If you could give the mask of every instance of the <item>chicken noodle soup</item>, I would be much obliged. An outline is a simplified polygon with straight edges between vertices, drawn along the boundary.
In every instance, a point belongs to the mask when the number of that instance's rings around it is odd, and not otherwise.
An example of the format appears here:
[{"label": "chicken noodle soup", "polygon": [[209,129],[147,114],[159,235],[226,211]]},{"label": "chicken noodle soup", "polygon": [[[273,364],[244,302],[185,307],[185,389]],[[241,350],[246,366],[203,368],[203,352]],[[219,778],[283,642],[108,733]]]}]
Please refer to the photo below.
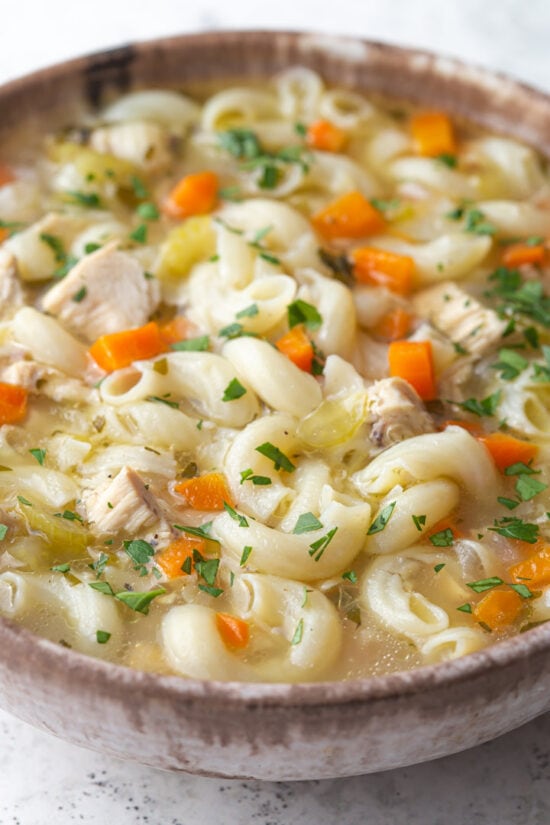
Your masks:
[{"label": "chicken noodle soup", "polygon": [[0,424],[0,613],[61,644],[127,666],[203,679],[293,682],[351,678],[410,668],[468,654],[550,618],[550,539],[547,455],[550,436],[550,272],[550,185],[544,162],[527,146],[454,123],[444,112],[397,110],[343,89],[329,89],[309,70],[294,67],[263,86],[224,88],[197,101],[175,91],[136,91],[44,140],[34,162],[6,155],[0,170]]}]

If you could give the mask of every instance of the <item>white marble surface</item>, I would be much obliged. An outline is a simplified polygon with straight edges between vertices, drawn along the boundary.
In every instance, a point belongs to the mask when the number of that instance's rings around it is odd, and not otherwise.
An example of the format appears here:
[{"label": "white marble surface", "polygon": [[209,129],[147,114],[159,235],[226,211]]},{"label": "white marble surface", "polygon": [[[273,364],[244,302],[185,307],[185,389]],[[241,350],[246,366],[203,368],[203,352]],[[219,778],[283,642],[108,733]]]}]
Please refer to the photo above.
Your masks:
[{"label": "white marble surface", "polygon": [[[290,783],[231,782],[162,773],[81,750],[34,730],[0,711],[0,825],[66,825],[73,823],[132,825],[254,825],[443,825],[548,825],[550,821],[550,715],[480,748],[432,763],[365,777],[320,782]],[[213,0],[197,0],[194,4],[171,0],[132,4],[127,0],[96,0],[86,3],[70,0],[24,0],[5,9],[0,26],[0,81],[67,57],[137,39],[208,28],[308,28],[314,21],[316,30],[360,35],[439,50],[508,72],[541,87],[550,89],[550,1],[534,0],[341,0],[328,8],[318,0],[278,0],[276,4],[241,0],[220,4]]]}]

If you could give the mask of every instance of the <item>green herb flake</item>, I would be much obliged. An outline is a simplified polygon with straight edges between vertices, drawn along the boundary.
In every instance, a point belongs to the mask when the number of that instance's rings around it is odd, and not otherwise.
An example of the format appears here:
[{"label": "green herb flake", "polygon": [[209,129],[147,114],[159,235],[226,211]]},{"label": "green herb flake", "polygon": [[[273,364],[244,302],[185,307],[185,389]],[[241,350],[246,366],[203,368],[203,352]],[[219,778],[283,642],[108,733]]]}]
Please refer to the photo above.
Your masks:
[{"label": "green herb flake", "polygon": [[156,396],[146,396],[146,400],[150,402],[161,403],[174,409],[179,409],[179,403],[174,401],[169,400],[168,398]]},{"label": "green herb flake", "polygon": [[136,210],[137,214],[144,220],[149,221],[155,221],[159,219],[160,215],[159,211],[155,204],[151,202],[145,202],[139,204]]},{"label": "green herb flake", "polygon": [[446,565],[445,563],[440,563],[436,565],[435,565],[433,569],[436,574],[440,572]]},{"label": "green herb flake", "polygon": [[454,536],[452,530],[449,528],[437,532],[429,536],[429,539],[432,545],[439,547],[448,547],[453,545],[454,541]]},{"label": "green herb flake", "polygon": [[520,475],[515,485],[515,489],[519,497],[523,501],[529,501],[548,487],[548,485],[541,482],[529,475]]},{"label": "green herb flake", "polygon": [[240,336],[243,334],[244,328],[242,324],[236,322],[226,326],[219,330],[218,336],[223,337],[231,340]]},{"label": "green herb flake", "polygon": [[216,577],[218,573],[220,562],[220,558],[210,559],[203,559],[196,550],[193,552],[195,569],[199,576],[205,580],[207,584],[211,586],[214,585]]},{"label": "green herb flake", "polygon": [[241,567],[245,566],[249,558],[252,551],[252,546],[245,546],[243,549],[239,564],[240,568]]},{"label": "green herb flake", "polygon": [[471,604],[467,603],[461,605],[456,608],[459,611],[470,614],[472,613],[472,609]]},{"label": "green herb flake", "polygon": [[137,243],[141,244],[145,244],[147,241],[147,232],[148,232],[146,224],[140,224],[136,229],[129,233],[129,238]]},{"label": "green herb flake", "polygon": [[27,499],[21,495],[17,495],[17,499],[22,505],[27,506],[33,506],[31,502]]},{"label": "green herb flake", "polygon": [[133,190],[136,197],[140,199],[145,199],[149,196],[149,192],[142,180],[136,176],[132,176],[130,180],[131,185]]},{"label": "green herb flake", "polygon": [[209,335],[203,335],[181,341],[171,344],[171,349],[177,351],[208,351],[210,344]]},{"label": "green herb flake", "polygon": [[418,531],[421,532],[426,523],[426,515],[422,515],[416,516],[417,515],[412,515],[412,519],[415,526]]},{"label": "green herb flake", "polygon": [[521,355],[516,350],[507,348],[501,348],[498,355],[499,359],[496,363],[491,365],[492,368],[498,370],[502,379],[507,381],[516,378],[527,367],[529,362]]},{"label": "green herb flake", "polygon": [[234,378],[228,385],[225,389],[222,398],[222,402],[229,402],[241,398],[247,391],[245,387],[239,382],[237,378]]},{"label": "green herb flake", "polygon": [[457,167],[457,160],[456,156],[448,153],[442,153],[435,158],[435,160],[441,163],[449,168],[454,169]]},{"label": "green herb flake", "polygon": [[109,561],[109,555],[103,552],[99,555],[98,559],[91,563],[89,567],[94,570],[98,578],[103,574],[107,565]]},{"label": "green herb flake", "polygon": [[455,352],[460,355],[469,355],[468,350],[467,350],[458,342],[451,342],[453,343],[453,347]]},{"label": "green herb flake", "polygon": [[77,513],[71,510],[66,509],[59,515],[63,518],[70,521],[77,521],[82,523],[83,521],[82,517]]},{"label": "green herb flake", "polygon": [[89,587],[105,595],[112,596],[116,596],[111,586],[108,582],[97,581],[93,582],[88,582]]},{"label": "green herb flake", "polygon": [[112,636],[110,632],[98,629],[96,632],[96,639],[98,644],[106,644]]},{"label": "green herb flake", "polygon": [[48,246],[54,254],[56,262],[61,263],[65,263],[67,256],[63,242],[59,237],[46,233],[40,233],[40,240]]},{"label": "green herb flake", "polygon": [[77,303],[79,303],[83,301],[87,294],[87,286],[83,286],[73,294],[71,300]]},{"label": "green herb flake", "polygon": [[271,264],[276,265],[280,265],[280,259],[264,250],[259,252],[259,257]]},{"label": "green herb flake", "polygon": [[251,317],[256,317],[259,313],[258,304],[254,303],[236,313],[236,318]]},{"label": "green herb flake", "polygon": [[36,459],[36,461],[43,467],[46,455],[46,450],[37,448],[29,449],[29,453]]},{"label": "green herb flake", "polygon": [[212,525],[212,520],[198,527],[187,526],[181,525],[173,524],[173,528],[193,536],[210,541],[218,541],[212,537],[210,533]]},{"label": "green herb flake", "polygon": [[283,470],[287,472],[294,472],[296,468],[294,464],[290,460],[282,451],[270,442],[265,442],[254,449],[258,452],[263,455],[274,463],[275,470]]},{"label": "green herb flake", "polygon": [[497,502],[508,509],[508,510],[512,510],[519,506],[520,502],[516,500],[503,497],[497,497]]},{"label": "green herb flake", "polygon": [[537,524],[524,522],[522,519],[515,517],[505,517],[494,521],[495,526],[488,528],[490,531],[495,532],[507,538],[517,539],[532,544],[537,542],[539,534],[539,527]]},{"label": "green herb flake", "polygon": [[214,586],[208,585],[199,584],[198,589],[206,593],[214,598],[218,598],[219,596],[223,594],[223,589]]},{"label": "green herb flake", "polygon": [[540,471],[536,471],[529,465],[522,462],[517,462],[511,465],[510,465],[505,468],[504,473],[506,476],[527,475],[536,475],[540,474]]},{"label": "green herb flake", "polygon": [[123,543],[125,551],[134,563],[134,570],[142,569],[152,558],[155,552],[154,548],[147,542],[141,539],[135,539],[137,540],[125,541]]},{"label": "green herb flake", "polygon": [[223,187],[218,190],[218,197],[223,200],[232,201],[240,201],[243,197],[242,192],[239,186],[234,185],[234,186]]},{"label": "green herb flake", "polygon": [[256,134],[250,130],[240,129],[230,129],[218,134],[218,139],[221,147],[227,151],[237,159],[246,160],[257,159],[263,152],[261,144]]},{"label": "green herb flake", "polygon": [[67,191],[66,195],[76,204],[88,208],[99,208],[102,206],[100,197],[96,193],[92,193],[77,191]]},{"label": "green herb flake", "polygon": [[265,163],[262,168],[261,174],[258,182],[258,186],[263,189],[272,189],[276,187],[279,181],[280,173],[276,165],[272,163]]},{"label": "green herb flake", "polygon": [[115,598],[123,603],[132,610],[146,615],[148,614],[150,605],[153,600],[167,591],[163,588],[157,588],[147,592],[140,592],[122,591],[114,594]]},{"label": "green herb flake", "polygon": [[499,389],[497,392],[481,400],[470,398],[463,402],[449,401],[462,409],[481,417],[487,416],[488,417],[492,416],[496,413],[501,397],[502,393]]},{"label": "green herb flake", "polygon": [[302,641],[303,635],[304,625],[304,621],[302,617],[298,623],[296,627],[292,638],[290,644],[293,646],[298,645]]},{"label": "green herb flake", "polygon": [[533,593],[525,584],[520,584],[510,583],[508,586],[520,595],[521,599],[529,599],[534,597]]},{"label": "green herb flake", "polygon": [[322,321],[322,317],[314,306],[300,299],[299,299],[288,305],[287,310],[288,324],[290,328],[303,323],[309,329],[313,331],[321,327]]},{"label": "green herb flake", "polygon": [[356,572],[352,570],[348,571],[347,571],[342,574],[342,579],[344,579],[348,581],[353,584],[357,584],[358,578]]},{"label": "green herb flake", "polygon": [[64,574],[70,572],[71,568],[71,567],[69,563],[65,563],[61,564],[55,565],[50,568],[52,571],[57,572]]},{"label": "green herb flake", "polygon": [[320,559],[331,542],[339,527],[335,527],[328,531],[326,535],[317,540],[310,545],[309,554],[317,563]]},{"label": "green herb flake", "polygon": [[293,534],[301,534],[321,529],[324,529],[322,524],[311,512],[307,512],[300,515],[293,530]]},{"label": "green herb flake", "polygon": [[0,541],[4,540],[7,534],[8,530],[8,526],[2,523],[0,523]]},{"label": "green herb flake", "polygon": [[474,208],[469,210],[466,214],[466,222],[464,228],[466,232],[478,235],[494,235],[496,232],[496,227],[487,221],[482,211]]},{"label": "green herb flake", "polygon": [[223,506],[225,510],[233,520],[237,521],[240,527],[247,528],[250,526],[245,516],[241,515],[230,505],[224,501]]},{"label": "green herb flake", "polygon": [[168,362],[166,358],[161,358],[153,364],[153,370],[158,374],[163,375],[167,375],[169,367],[168,366]]},{"label": "green herb flake", "polygon": [[367,535],[372,535],[384,530],[391,517],[397,502],[393,501],[382,509],[375,518],[368,530]]},{"label": "green herb flake", "polygon": [[254,474],[252,469],[249,468],[240,472],[241,477],[240,484],[242,485],[245,481],[249,481],[253,484],[257,486],[267,486],[272,484],[272,479],[266,476],[258,475]]},{"label": "green herb flake", "polygon": [[90,242],[85,244],[84,251],[86,255],[91,254],[96,251],[102,248],[101,244],[94,242]]},{"label": "green herb flake", "polygon": [[482,593],[504,584],[504,581],[499,577],[492,577],[478,580],[473,582],[467,583],[467,586],[473,590],[477,593]]}]

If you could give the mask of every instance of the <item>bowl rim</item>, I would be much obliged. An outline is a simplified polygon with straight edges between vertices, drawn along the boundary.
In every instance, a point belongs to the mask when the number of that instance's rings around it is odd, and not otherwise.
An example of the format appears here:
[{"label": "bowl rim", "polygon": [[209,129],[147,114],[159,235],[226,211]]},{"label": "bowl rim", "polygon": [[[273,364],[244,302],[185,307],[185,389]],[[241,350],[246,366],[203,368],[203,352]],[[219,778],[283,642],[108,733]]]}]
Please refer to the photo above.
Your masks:
[{"label": "bowl rim", "polygon": [[[43,674],[53,670],[78,684],[93,681],[97,688],[102,684],[112,689],[131,689],[145,696],[184,702],[208,700],[209,706],[274,707],[345,705],[381,700],[395,700],[406,695],[417,694],[432,688],[445,688],[483,675],[492,670],[500,670],[550,651],[550,621],[483,649],[452,660],[388,674],[337,681],[290,683],[241,682],[194,679],[176,675],[166,675],[134,669],[73,650],[40,636],[7,618],[0,615],[1,662],[25,665],[31,659]],[[139,54],[146,54],[157,49],[177,49],[191,44],[196,46],[235,41],[258,44],[278,37],[293,43],[304,37],[318,38],[318,43],[341,48],[352,43],[407,62],[430,61],[430,72],[443,77],[464,70],[474,75],[473,84],[490,89],[504,87],[550,110],[550,94],[508,74],[440,53],[359,37],[294,30],[231,29],[147,39],[88,53],[46,66],[9,80],[0,86],[0,100],[27,88],[89,70],[91,63],[105,63],[130,49]]]}]

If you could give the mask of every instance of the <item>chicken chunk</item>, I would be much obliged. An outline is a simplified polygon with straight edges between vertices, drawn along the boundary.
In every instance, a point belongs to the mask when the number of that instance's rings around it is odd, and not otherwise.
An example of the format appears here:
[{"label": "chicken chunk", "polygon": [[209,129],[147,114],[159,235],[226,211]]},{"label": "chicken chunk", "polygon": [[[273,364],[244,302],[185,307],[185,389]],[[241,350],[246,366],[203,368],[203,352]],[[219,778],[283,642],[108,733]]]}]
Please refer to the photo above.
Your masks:
[{"label": "chicken chunk", "polygon": [[506,325],[492,309],[485,307],[473,297],[451,282],[445,282],[416,294],[413,300],[416,312],[430,321],[453,342],[461,346],[472,356],[480,358],[487,354],[501,338]]},{"label": "chicken chunk", "polygon": [[158,172],[166,168],[171,163],[170,142],[170,134],[158,124],[142,121],[132,121],[107,126],[96,129],[91,135],[90,144],[93,149],[104,154],[111,154],[128,161],[143,169],[147,172]]},{"label": "chicken chunk", "polygon": [[0,320],[5,320],[10,318],[18,308],[24,304],[21,286],[18,276],[17,263],[14,255],[6,249],[0,251]]},{"label": "chicken chunk", "polygon": [[414,436],[435,431],[435,426],[431,417],[424,408],[422,401],[412,386],[406,381],[397,377],[391,377],[375,382],[370,388],[368,394],[368,421],[371,427],[369,437],[373,444],[380,448],[385,448],[393,444]]},{"label": "chicken chunk", "polygon": [[154,496],[150,493],[142,479],[132,468],[125,465],[114,478],[101,488],[83,494],[83,500],[86,507],[88,520],[94,523],[101,532],[116,532],[123,529],[128,534],[136,533],[144,526],[152,524],[162,518],[162,514]]},{"label": "chicken chunk", "polygon": [[144,324],[158,305],[159,291],[156,281],[145,278],[141,265],[130,255],[118,250],[114,241],[82,259],[71,271],[68,276],[50,289],[44,296],[42,306],[45,311],[59,318],[70,331],[92,342],[100,336]]}]

